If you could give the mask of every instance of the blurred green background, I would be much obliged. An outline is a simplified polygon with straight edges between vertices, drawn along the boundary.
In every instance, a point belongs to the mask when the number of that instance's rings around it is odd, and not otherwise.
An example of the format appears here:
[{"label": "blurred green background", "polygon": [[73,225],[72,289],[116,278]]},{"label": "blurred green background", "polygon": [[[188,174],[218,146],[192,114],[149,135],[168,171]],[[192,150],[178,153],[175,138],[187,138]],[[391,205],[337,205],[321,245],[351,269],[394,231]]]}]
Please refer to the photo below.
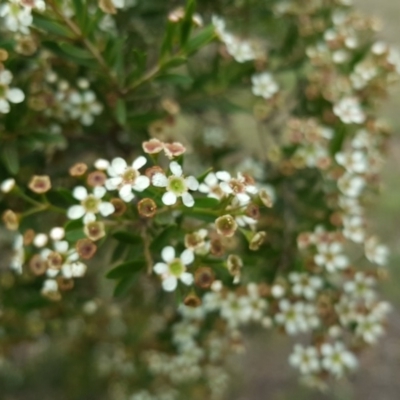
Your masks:
[{"label": "blurred green background", "polygon": [[[349,382],[334,383],[332,391],[325,393],[316,392],[300,387],[296,382],[296,372],[291,370],[286,361],[291,349],[291,344],[286,337],[262,332],[255,335],[248,334],[248,349],[243,356],[232,360],[232,364],[240,378],[236,386],[232,388],[232,395],[227,398],[237,400],[400,400],[400,229],[400,85],[393,88],[390,98],[382,105],[381,116],[389,122],[393,129],[393,135],[388,147],[388,156],[383,172],[382,192],[374,205],[368,210],[371,231],[376,232],[391,249],[391,258],[389,266],[390,278],[381,285],[382,297],[392,303],[394,307],[391,313],[386,336],[377,346],[373,347],[362,355],[360,368]],[[365,13],[378,16],[383,24],[380,37],[400,50],[400,0],[355,0],[355,4]]]}]

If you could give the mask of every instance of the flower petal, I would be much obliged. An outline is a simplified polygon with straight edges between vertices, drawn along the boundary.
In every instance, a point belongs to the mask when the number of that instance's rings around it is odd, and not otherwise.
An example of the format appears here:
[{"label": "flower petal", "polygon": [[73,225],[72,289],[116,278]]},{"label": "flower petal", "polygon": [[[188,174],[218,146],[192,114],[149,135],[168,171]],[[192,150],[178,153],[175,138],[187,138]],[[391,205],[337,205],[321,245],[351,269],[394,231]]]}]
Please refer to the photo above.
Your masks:
[{"label": "flower petal", "polygon": [[193,190],[197,190],[199,187],[199,183],[195,177],[191,176],[190,176],[186,178],[185,181],[189,189],[195,191]]},{"label": "flower petal", "polygon": [[120,184],[121,184],[123,180],[122,177],[118,176],[116,177],[110,178],[106,180],[105,185],[106,189],[110,191],[113,190],[117,189]]},{"label": "flower petal", "polygon": [[15,103],[21,103],[25,98],[25,96],[21,89],[16,88],[12,88],[7,91],[7,98],[10,102]]},{"label": "flower petal", "polygon": [[163,260],[167,263],[171,262],[175,257],[175,249],[171,246],[166,246],[162,251],[161,256]]},{"label": "flower petal", "polygon": [[96,219],[96,217],[94,213],[86,213],[86,214],[83,219],[84,224],[89,224],[87,223],[94,222]]},{"label": "flower petal", "polygon": [[74,188],[72,194],[74,198],[81,201],[87,198],[88,197],[88,193],[86,188],[82,186],[78,186]]},{"label": "flower petal", "polygon": [[182,174],[182,168],[176,161],[172,161],[169,166],[170,169],[172,173],[176,176],[180,177]]},{"label": "flower petal", "polygon": [[166,291],[171,292],[175,290],[177,286],[177,281],[176,277],[172,276],[170,276],[163,280],[162,285],[163,289]]},{"label": "flower petal", "polygon": [[194,281],[193,276],[191,273],[185,272],[180,276],[180,279],[183,283],[187,285],[191,285],[193,282]]},{"label": "flower petal", "polygon": [[194,205],[194,199],[192,195],[189,193],[187,192],[183,194],[182,197],[183,204],[187,207],[193,207]]},{"label": "flower petal", "polygon": [[147,162],[147,160],[144,156],[140,156],[134,160],[132,164],[132,167],[137,170],[144,166]]},{"label": "flower petal", "polygon": [[176,195],[174,193],[170,192],[166,192],[162,197],[162,202],[166,205],[173,205],[176,203],[177,199]]},{"label": "flower petal", "polygon": [[150,179],[146,176],[145,175],[141,175],[137,177],[133,186],[133,189],[140,192],[144,190],[149,187],[150,183]]},{"label": "flower petal", "polygon": [[156,263],[153,268],[154,272],[159,275],[165,274],[168,270],[168,265],[164,263]]},{"label": "flower petal", "polygon": [[101,199],[106,193],[106,188],[102,186],[97,186],[93,189],[93,193],[96,198]]},{"label": "flower petal", "polygon": [[99,208],[100,214],[106,217],[112,214],[115,210],[115,208],[113,204],[109,202],[102,202],[101,204],[100,202]]},{"label": "flower petal", "polygon": [[181,260],[184,265],[188,265],[192,263],[194,260],[194,254],[192,250],[188,249],[187,249],[183,251],[180,257]]},{"label": "flower petal", "polygon": [[71,207],[70,207],[67,212],[67,217],[70,219],[78,219],[82,217],[85,213],[85,210],[83,206],[79,205],[75,205]]},{"label": "flower petal", "polygon": [[135,197],[133,193],[132,194],[132,189],[131,185],[127,184],[123,186],[122,186],[120,190],[119,191],[119,195],[123,201],[124,200],[125,202],[129,202]]},{"label": "flower petal", "polygon": [[123,158],[119,157],[115,158],[114,158],[111,163],[111,167],[112,167],[116,174],[122,174],[125,170],[127,168],[127,164],[125,160]]},{"label": "flower petal", "polygon": [[166,187],[168,182],[168,179],[165,174],[161,173],[156,173],[152,178],[152,184],[157,187]]}]

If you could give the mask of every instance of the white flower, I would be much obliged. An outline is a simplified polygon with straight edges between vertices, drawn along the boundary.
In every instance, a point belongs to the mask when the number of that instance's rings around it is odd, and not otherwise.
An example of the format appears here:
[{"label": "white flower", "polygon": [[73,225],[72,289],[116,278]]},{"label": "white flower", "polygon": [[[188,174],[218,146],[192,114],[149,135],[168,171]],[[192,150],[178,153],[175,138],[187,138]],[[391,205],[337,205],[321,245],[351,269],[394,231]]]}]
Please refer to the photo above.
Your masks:
[{"label": "white flower", "polygon": [[286,299],[282,299],[279,303],[279,312],[275,316],[275,320],[278,324],[283,325],[286,331],[290,335],[296,334],[302,331],[308,330],[305,324],[303,310],[304,312],[304,303],[298,302],[292,303]]},{"label": "white flower", "polygon": [[366,257],[370,262],[375,263],[382,266],[386,265],[388,260],[389,254],[389,249],[385,245],[379,244],[377,237],[370,237],[365,243],[365,253]]},{"label": "white flower", "polygon": [[317,246],[318,253],[314,256],[314,260],[316,264],[320,266],[325,268],[329,272],[334,272],[338,270],[346,269],[349,264],[348,258],[342,254],[342,244],[335,242],[327,244],[328,243],[322,243]]},{"label": "white flower", "polygon": [[185,177],[183,176],[182,167],[175,161],[171,161],[169,168],[172,173],[168,177],[162,173],[156,173],[153,177],[152,182],[155,187],[166,187],[166,193],[162,196],[162,200],[165,205],[174,205],[181,196],[183,204],[187,207],[194,207],[194,198],[189,192],[189,190],[197,190],[199,186],[197,179],[192,176]]},{"label": "white flower", "polygon": [[12,269],[19,274],[22,274],[22,267],[25,261],[25,257],[24,242],[23,236],[19,233],[15,238],[13,243],[13,247],[12,248],[13,252],[10,263],[10,268]]},{"label": "white flower", "polygon": [[95,220],[96,218],[95,214],[99,213],[105,217],[111,215],[115,210],[114,206],[110,202],[106,202],[101,200],[106,193],[106,189],[103,187],[95,187],[93,190],[93,194],[89,194],[86,188],[82,186],[74,187],[73,193],[73,197],[81,201],[81,204],[72,206],[68,209],[67,214],[68,218],[73,219],[78,219],[84,217],[83,221],[86,224]]},{"label": "white flower", "polygon": [[163,289],[166,291],[174,291],[176,288],[178,283],[178,279],[187,285],[191,285],[194,279],[192,274],[186,271],[186,267],[194,261],[194,255],[192,251],[188,249],[184,250],[179,258],[175,257],[175,249],[170,246],[166,246],[162,251],[161,255],[164,262],[157,263],[153,268],[155,273],[161,276]]},{"label": "white flower", "polygon": [[10,103],[21,103],[25,98],[25,96],[21,89],[15,88],[10,88],[9,85],[11,82],[13,77],[11,72],[7,70],[0,70],[0,113],[7,114],[10,110]]},{"label": "white flower", "polygon": [[380,337],[384,334],[384,330],[381,321],[372,314],[368,315],[359,315],[357,319],[356,335],[361,336],[366,343],[372,344],[376,343],[379,337]]},{"label": "white flower", "polygon": [[339,303],[335,304],[335,309],[338,315],[341,325],[347,325],[355,321],[358,315],[357,310],[357,302],[352,298],[348,296],[343,295],[340,299]]},{"label": "white flower", "polygon": [[125,160],[119,157],[113,159],[107,170],[110,177],[105,184],[107,190],[119,190],[119,197],[126,202],[130,202],[135,197],[131,190],[135,190],[140,192],[146,189],[150,185],[150,181],[148,177],[140,174],[139,169],[145,165],[147,161],[145,157],[141,156],[136,158],[130,166],[127,164]]},{"label": "white flower", "polygon": [[292,292],[297,296],[303,296],[309,300],[315,299],[317,292],[322,288],[323,284],[322,279],[318,276],[313,276],[307,273],[301,273],[293,272],[289,274],[289,280],[292,284]]},{"label": "white flower", "polygon": [[215,173],[211,172],[204,178],[204,180],[199,186],[199,191],[202,193],[206,193],[208,197],[215,198],[219,200],[224,197],[226,196],[226,194],[220,187],[220,181]]},{"label": "white flower", "polygon": [[357,176],[347,173],[346,173],[338,179],[338,187],[343,194],[350,197],[358,197],[361,193],[365,186],[365,180],[362,176]]},{"label": "white flower", "polygon": [[336,116],[338,116],[343,123],[348,124],[354,123],[359,124],[363,123],[365,121],[366,117],[357,99],[352,97],[348,97],[341,100],[336,104],[334,106],[333,111]]},{"label": "white flower", "polygon": [[41,292],[44,295],[49,294],[53,294],[58,292],[58,284],[56,280],[52,279],[46,279],[43,283],[42,289]]},{"label": "white flower", "polygon": [[366,300],[371,300],[375,298],[375,293],[372,288],[375,284],[375,279],[372,277],[367,275],[362,272],[357,272],[354,277],[353,280],[345,282],[343,287],[345,292],[350,295],[357,298],[363,298]]},{"label": "white flower", "polygon": [[364,219],[360,216],[352,216],[350,217],[343,217],[343,224],[344,226],[343,231],[343,235],[350,240],[356,243],[362,243],[365,237],[364,223]]},{"label": "white flower", "polygon": [[318,372],[320,371],[320,367],[319,358],[318,352],[316,348],[311,346],[305,347],[299,344],[295,344],[293,353],[289,356],[289,364],[294,367],[299,369],[302,374],[306,375]]},{"label": "white flower", "polygon": [[5,27],[12,32],[20,32],[24,34],[29,34],[29,26],[33,23],[33,18],[31,14],[31,8],[23,5],[19,0],[10,0],[4,4],[0,6],[0,17],[4,18]]},{"label": "white flower", "polygon": [[367,171],[368,165],[367,159],[365,153],[361,151],[353,151],[348,153],[344,153],[342,152],[336,153],[335,158],[337,162],[345,168],[347,172],[352,173],[363,173]]},{"label": "white flower", "polygon": [[236,62],[242,63],[253,60],[257,57],[254,50],[250,43],[246,41],[240,40],[237,38],[233,38],[233,40],[227,35],[225,35],[224,39],[229,39],[224,41],[226,45],[228,53],[234,58]]},{"label": "white flower", "polygon": [[70,95],[69,100],[70,102],[69,107],[69,111],[73,119],[79,119],[82,124],[88,126],[93,124],[94,120],[94,115],[98,115],[103,111],[103,107],[96,99],[95,93],[89,90],[82,93],[74,92]]},{"label": "white flower", "polygon": [[279,88],[278,84],[276,83],[271,74],[267,72],[262,73],[253,75],[251,78],[252,84],[252,91],[254,95],[263,97],[265,99],[270,99],[274,94],[278,92]]},{"label": "white flower", "polygon": [[321,352],[323,357],[322,361],[322,365],[324,369],[328,371],[333,375],[337,377],[342,377],[346,370],[353,369],[357,368],[357,360],[355,356],[349,351],[345,347],[341,342],[337,342],[333,344],[326,343],[321,346]]},{"label": "white flower", "polygon": [[250,194],[255,194],[259,191],[253,182],[249,182],[247,177],[239,172],[236,177],[232,177],[228,172],[224,171],[220,171],[216,173],[217,178],[221,180],[220,187],[224,193],[235,196],[235,197],[239,202],[240,205],[246,205],[251,199]]},{"label": "white flower", "polygon": [[4,193],[9,193],[15,186],[15,179],[11,178],[4,180],[0,185],[0,191]]}]

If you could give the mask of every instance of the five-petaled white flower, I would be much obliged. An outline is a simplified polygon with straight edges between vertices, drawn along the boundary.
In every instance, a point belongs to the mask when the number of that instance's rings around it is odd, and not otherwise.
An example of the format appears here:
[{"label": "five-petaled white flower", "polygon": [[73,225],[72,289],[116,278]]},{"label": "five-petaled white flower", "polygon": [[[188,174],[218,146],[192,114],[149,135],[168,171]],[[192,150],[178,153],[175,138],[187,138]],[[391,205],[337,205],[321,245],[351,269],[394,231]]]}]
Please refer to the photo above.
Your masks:
[{"label": "five-petaled white flower", "polygon": [[274,94],[278,92],[279,88],[278,84],[276,83],[271,74],[267,72],[256,74],[251,77],[252,85],[252,91],[254,95],[263,97],[264,99],[268,99],[272,98]]},{"label": "five-petaled white flower", "polygon": [[17,0],[10,0],[4,4],[0,6],[0,17],[4,18],[5,27],[12,32],[20,32],[26,35],[29,34],[29,26],[33,23],[33,18],[31,12],[31,8],[24,5],[21,1]]},{"label": "five-petaled white flower", "polygon": [[21,103],[25,98],[24,92],[18,88],[10,88],[9,85],[11,83],[13,76],[11,72],[7,70],[0,70],[0,113],[7,114],[10,110],[10,103]]},{"label": "five-petaled white flower", "polygon": [[295,344],[293,353],[289,356],[289,364],[294,367],[299,369],[301,373],[306,375],[320,371],[320,365],[318,352],[316,348],[311,346],[305,347],[299,344]]},{"label": "five-petaled white flower", "polygon": [[321,289],[323,285],[323,281],[319,276],[315,276],[305,273],[293,272],[289,274],[289,280],[292,284],[292,292],[297,296],[303,296],[309,300],[315,299],[317,292]]},{"label": "five-petaled white flower", "polygon": [[115,210],[114,206],[109,202],[103,201],[101,200],[106,193],[106,189],[103,187],[95,187],[92,194],[89,194],[86,188],[82,186],[74,187],[73,193],[73,197],[80,201],[82,203],[79,205],[74,205],[69,208],[67,212],[68,218],[73,219],[78,219],[82,217],[85,224],[94,221],[96,218],[96,214],[99,213],[105,217],[111,215]]},{"label": "five-petaled white flower", "polygon": [[178,283],[178,279],[187,285],[191,285],[194,279],[192,274],[186,271],[186,267],[194,261],[194,252],[188,249],[183,251],[180,257],[176,257],[175,250],[172,246],[167,246],[162,251],[161,255],[164,262],[156,263],[153,268],[155,273],[161,276],[163,289],[166,291],[174,291],[176,288]]},{"label": "five-petaled white flower", "polygon": [[183,175],[182,168],[176,161],[170,162],[169,168],[172,174],[167,177],[164,173],[157,173],[153,176],[152,181],[153,185],[157,187],[165,187],[166,191],[162,197],[162,200],[165,205],[174,205],[177,201],[178,197],[181,197],[183,204],[187,207],[193,207],[194,203],[194,198],[189,192],[189,190],[197,190],[199,186],[197,179],[192,176],[184,177]]},{"label": "five-petaled white flower", "polygon": [[107,190],[119,190],[119,197],[126,202],[130,202],[135,197],[132,191],[132,189],[140,192],[146,189],[150,185],[150,181],[148,177],[140,174],[139,169],[145,165],[147,161],[145,157],[141,156],[133,161],[131,165],[128,165],[125,160],[119,157],[113,159],[107,170],[110,177],[105,184]]},{"label": "five-petaled white flower", "polygon": [[70,95],[69,100],[70,101],[69,108],[70,114],[73,119],[79,119],[82,124],[88,126],[94,123],[94,115],[98,115],[103,111],[103,106],[97,100],[94,92],[89,90],[82,93],[74,92]]},{"label": "five-petaled white flower", "polygon": [[324,369],[328,371],[337,377],[343,376],[344,372],[349,369],[353,369],[357,367],[357,360],[353,354],[345,348],[342,342],[337,342],[333,344],[326,343],[321,346],[321,352],[323,357],[322,361],[322,365]]},{"label": "five-petaled white flower", "polygon": [[349,261],[346,256],[342,254],[342,245],[336,242],[328,243],[322,243],[317,246],[318,253],[314,256],[314,260],[316,264],[320,266],[325,268],[329,272],[334,272],[338,270],[345,269],[349,266]]}]

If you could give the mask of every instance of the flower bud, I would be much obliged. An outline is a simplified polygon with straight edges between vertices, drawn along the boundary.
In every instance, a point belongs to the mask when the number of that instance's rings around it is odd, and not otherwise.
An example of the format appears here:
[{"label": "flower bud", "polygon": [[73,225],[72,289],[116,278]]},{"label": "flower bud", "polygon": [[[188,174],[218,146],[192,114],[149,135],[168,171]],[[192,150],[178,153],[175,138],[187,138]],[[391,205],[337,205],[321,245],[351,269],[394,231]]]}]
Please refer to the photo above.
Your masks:
[{"label": "flower bud", "polygon": [[57,280],[58,286],[61,291],[67,291],[73,289],[74,285],[74,280],[72,279],[70,279],[60,276],[56,278],[58,279]]},{"label": "flower bud", "polygon": [[79,240],[78,240],[75,246],[76,249],[79,255],[82,259],[91,259],[97,251],[97,247],[91,240],[87,239],[81,239]]},{"label": "flower bud", "polygon": [[70,166],[69,172],[70,176],[77,177],[81,176],[85,174],[88,168],[88,166],[84,163],[80,163],[82,162],[74,164],[71,168]]},{"label": "flower bud", "polygon": [[55,227],[51,229],[50,234],[51,239],[55,241],[58,241],[63,239],[65,235],[65,231],[64,228],[60,227]]},{"label": "flower bud", "polygon": [[127,207],[125,203],[125,202],[118,198],[114,198],[110,200],[111,204],[113,205],[115,210],[113,214],[111,215],[118,217],[123,215],[126,211]]},{"label": "flower bud", "polygon": [[23,235],[23,242],[24,246],[28,246],[28,245],[32,244],[33,241],[35,237],[35,232],[33,229],[29,229],[25,231]]},{"label": "flower bud", "polygon": [[186,306],[194,308],[199,307],[201,304],[201,300],[197,295],[193,294],[189,294],[184,300],[185,307]]},{"label": "flower bud", "polygon": [[90,240],[95,241],[99,240],[105,236],[105,232],[104,223],[103,223],[99,221],[93,221],[86,224],[83,229],[85,234]]},{"label": "flower bud", "polygon": [[232,237],[235,233],[237,229],[238,226],[235,220],[231,215],[227,214],[216,219],[215,223],[218,234],[219,234],[226,237]]},{"label": "flower bud", "polygon": [[37,233],[39,234],[36,234],[33,240],[33,243],[35,247],[41,248],[45,246],[48,242],[48,237],[46,234],[42,233]]},{"label": "flower bud", "polygon": [[199,267],[194,274],[195,284],[202,289],[206,289],[210,288],[213,283],[215,279],[215,275],[213,270],[209,267]]},{"label": "flower bud", "polygon": [[259,208],[256,204],[250,203],[247,207],[245,212],[247,216],[253,219],[258,220],[260,216],[260,213]]},{"label": "flower bud", "polygon": [[223,244],[221,240],[219,239],[213,239],[210,244],[210,253],[215,256],[218,257],[222,256],[225,252],[225,249]]},{"label": "flower bud", "polygon": [[63,257],[57,252],[52,252],[48,255],[47,260],[50,269],[60,270],[63,264]]},{"label": "flower bud", "polygon": [[228,256],[227,263],[227,267],[229,272],[235,279],[234,278],[234,283],[238,283],[240,278],[241,273],[241,269],[243,266],[243,262],[242,260],[239,256],[232,254]]},{"label": "flower bud", "polygon": [[258,250],[263,243],[264,243],[266,236],[266,232],[262,231],[255,233],[249,244],[249,249],[254,251]]},{"label": "flower bud", "polygon": [[0,191],[4,193],[9,193],[15,186],[15,181],[13,178],[9,178],[2,182],[0,186]]},{"label": "flower bud", "polygon": [[2,216],[2,219],[7,229],[15,231],[18,229],[19,225],[19,221],[17,215],[11,210],[9,209],[5,211]]},{"label": "flower bud", "polygon": [[271,195],[264,189],[260,189],[258,193],[261,201],[266,207],[271,208],[273,205],[273,200]]},{"label": "flower bud", "polygon": [[156,204],[152,199],[148,198],[145,198],[140,201],[139,202],[137,206],[138,210],[140,216],[144,217],[149,218],[153,217],[156,213],[157,209],[157,205]]},{"label": "flower bud", "polygon": [[103,186],[104,186],[105,183],[107,178],[104,172],[100,171],[94,171],[90,173],[87,178],[87,184],[92,187]]},{"label": "flower bud", "polygon": [[51,189],[51,182],[49,176],[45,175],[41,176],[34,175],[31,179],[28,186],[32,191],[38,194],[42,194],[45,193]]}]

